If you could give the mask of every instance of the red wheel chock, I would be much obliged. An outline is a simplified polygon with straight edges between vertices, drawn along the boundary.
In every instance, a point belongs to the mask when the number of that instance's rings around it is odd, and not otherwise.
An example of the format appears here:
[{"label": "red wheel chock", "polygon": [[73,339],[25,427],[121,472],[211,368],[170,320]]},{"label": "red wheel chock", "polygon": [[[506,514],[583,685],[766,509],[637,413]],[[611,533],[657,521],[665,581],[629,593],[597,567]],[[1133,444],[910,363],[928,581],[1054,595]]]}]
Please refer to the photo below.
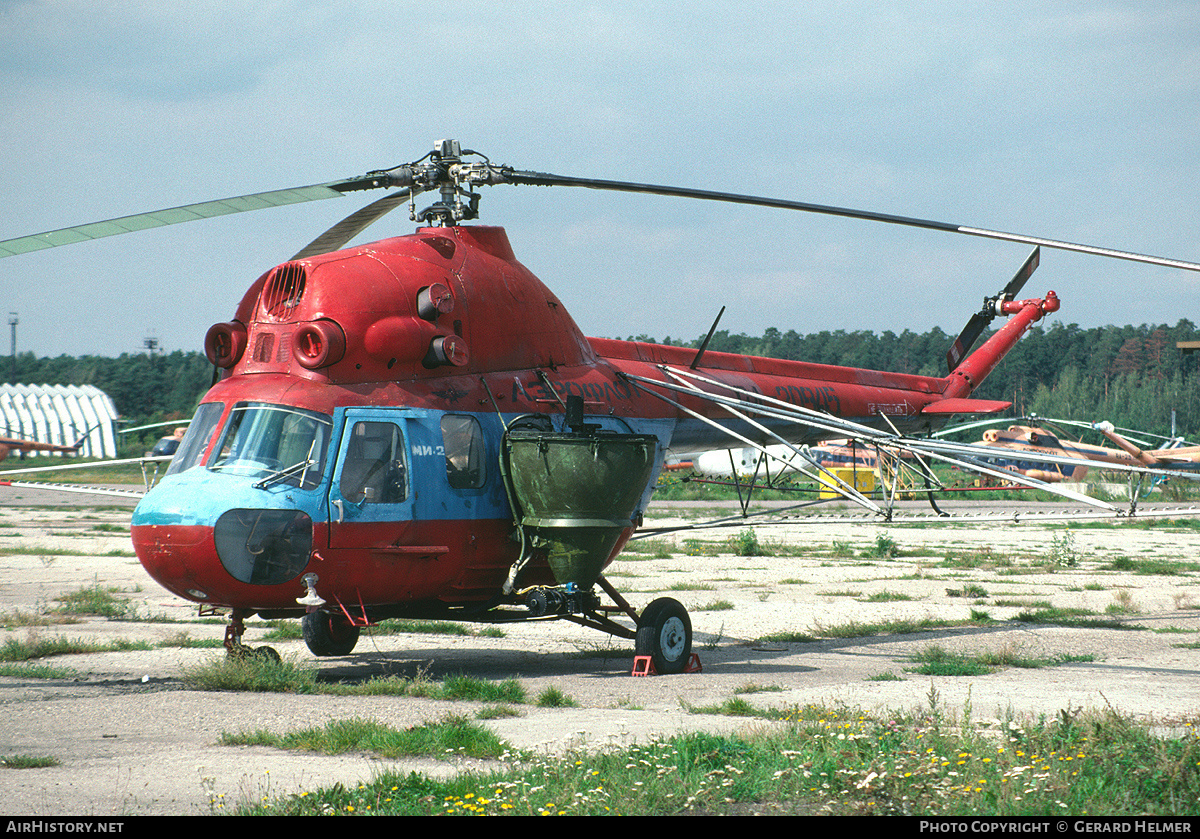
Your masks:
[{"label": "red wheel chock", "polygon": [[[633,668],[631,672],[631,676],[644,676],[659,675],[654,666],[651,656],[635,656]],[[702,666],[698,654],[694,652],[690,655],[689,661],[684,669],[683,673],[693,673],[702,672]]]}]

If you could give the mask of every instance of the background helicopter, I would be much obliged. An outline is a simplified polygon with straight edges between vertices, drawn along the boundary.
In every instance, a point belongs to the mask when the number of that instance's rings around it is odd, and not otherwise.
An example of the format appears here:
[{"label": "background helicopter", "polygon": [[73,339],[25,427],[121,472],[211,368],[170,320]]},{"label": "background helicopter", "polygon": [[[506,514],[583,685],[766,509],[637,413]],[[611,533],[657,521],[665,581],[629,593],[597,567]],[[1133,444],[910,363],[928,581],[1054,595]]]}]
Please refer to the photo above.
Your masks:
[{"label": "background helicopter", "polygon": [[74,444],[69,446],[38,442],[15,437],[0,436],[0,461],[4,461],[13,452],[23,453],[34,452],[47,452],[67,454],[77,454],[82,446],[86,442],[87,436],[85,435]]},{"label": "background helicopter", "polygon": [[[984,445],[1014,451],[1010,458],[993,461],[1019,472],[1050,482],[1081,481],[1087,476],[1089,468],[1140,465],[1153,469],[1185,470],[1200,465],[1200,446],[1183,446],[1179,440],[1170,441],[1166,446],[1154,448],[1140,448],[1127,437],[1120,435],[1110,422],[1094,422],[1089,426],[1114,443],[1115,448],[1064,439],[1064,433],[1050,426],[1061,421],[1052,421],[1041,418],[1029,418],[1036,425],[1014,424],[1003,430],[993,429],[983,432],[982,441]],[[1074,458],[1074,463],[1039,461],[1038,454]]]},{"label": "background helicopter", "polygon": [[[568,177],[501,167],[447,139],[419,161],[352,179],[176,208],[0,242],[1,256],[189,220],[391,186],[397,190],[356,212],[252,284],[231,320],[211,327],[204,346],[218,372],[165,476],[136,509],[131,532],[140,561],[162,586],[209,609],[231,608],[226,646],[239,651],[246,616],[300,617],[309,648],[319,656],[351,652],[362,628],[383,617],[433,615],[487,621],[563,618],[631,639],[659,672],[680,672],[690,660],[691,626],[684,606],[667,597],[637,612],[606,582],[602,573],[640,522],[668,446],[689,451],[737,441],[791,445],[865,434],[900,439],[933,431],[956,413],[996,413],[1010,404],[969,397],[1031,324],[1059,308],[1057,296],[1015,299],[1040,259],[1036,249],[1001,292],[987,299],[949,350],[945,377],[905,375],[583,336],[559,300],[515,258],[503,229],[460,224],[478,216],[479,186],[500,184],[585,187],[792,209],[1019,242],[1196,270],[1197,264],[933,221],[791,201],[675,187]],[[419,227],[416,233],[339,251],[369,223],[405,202]],[[997,314],[1010,319],[974,353],[970,349]],[[418,213],[412,198],[430,190],[440,199]],[[632,617],[636,630],[611,620],[614,613]]]}]

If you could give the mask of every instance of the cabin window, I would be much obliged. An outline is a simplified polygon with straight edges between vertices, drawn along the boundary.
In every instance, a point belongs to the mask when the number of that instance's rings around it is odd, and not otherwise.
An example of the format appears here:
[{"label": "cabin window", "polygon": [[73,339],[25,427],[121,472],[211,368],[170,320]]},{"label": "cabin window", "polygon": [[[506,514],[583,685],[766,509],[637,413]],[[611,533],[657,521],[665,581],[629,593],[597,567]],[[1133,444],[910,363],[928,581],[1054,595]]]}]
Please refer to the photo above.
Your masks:
[{"label": "cabin window", "polygon": [[168,467],[166,475],[183,472],[200,464],[226,407],[223,403],[215,402],[200,405],[185,435]]},{"label": "cabin window", "polygon": [[208,464],[211,470],[259,478],[306,489],[315,488],[321,480],[332,424],[330,416],[297,408],[259,403],[242,403],[233,408],[220,445]]},{"label": "cabin window", "polygon": [[481,427],[477,419],[471,416],[446,414],[442,418],[441,423],[448,481],[451,487],[458,489],[472,489],[482,487],[486,479],[485,460],[485,445]]},{"label": "cabin window", "polygon": [[389,422],[357,422],[353,427],[343,463],[339,488],[343,497],[353,503],[399,503],[407,498],[407,467],[401,430],[396,424]]}]

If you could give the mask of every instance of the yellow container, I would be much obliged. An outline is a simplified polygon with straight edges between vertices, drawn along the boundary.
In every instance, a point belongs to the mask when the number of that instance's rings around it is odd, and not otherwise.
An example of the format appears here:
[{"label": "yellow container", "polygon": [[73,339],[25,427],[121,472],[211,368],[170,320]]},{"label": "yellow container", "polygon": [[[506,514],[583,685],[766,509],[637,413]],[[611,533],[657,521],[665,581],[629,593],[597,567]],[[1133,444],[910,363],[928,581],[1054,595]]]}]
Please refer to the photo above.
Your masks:
[{"label": "yellow container", "polygon": [[[868,494],[874,490],[876,481],[875,472],[869,469],[858,469],[838,468],[829,471],[835,476],[846,484],[853,487],[861,493]],[[818,495],[820,499],[829,499],[843,496],[846,494],[838,488],[830,488],[821,483]]]}]

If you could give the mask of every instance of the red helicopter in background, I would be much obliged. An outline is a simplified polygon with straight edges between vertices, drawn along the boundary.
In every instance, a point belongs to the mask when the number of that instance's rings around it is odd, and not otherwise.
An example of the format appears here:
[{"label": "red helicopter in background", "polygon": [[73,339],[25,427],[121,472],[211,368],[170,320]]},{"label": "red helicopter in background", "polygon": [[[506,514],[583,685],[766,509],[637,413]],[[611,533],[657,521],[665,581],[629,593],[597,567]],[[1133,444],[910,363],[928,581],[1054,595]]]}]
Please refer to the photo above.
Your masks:
[{"label": "red helicopter in background", "polygon": [[[554,293],[516,259],[503,228],[463,224],[478,217],[479,186],[500,184],[580,187],[703,199],[815,212],[1014,241],[1200,270],[1200,265],[918,219],[751,196],[514,170],[447,140],[416,162],[342,181],[184,207],[0,242],[0,256],[186,220],[379,188],[396,190],[346,219],[250,286],[230,321],[211,327],[204,348],[220,374],[202,401],[164,478],[143,499],[132,516],[132,538],[140,561],[159,584],[208,610],[229,609],[226,647],[240,652],[246,617],[301,618],[305,641],[316,656],[350,654],[362,628],[387,617],[433,617],[492,622],[560,618],[631,639],[659,673],[681,673],[691,660],[692,630],[687,610],[672,598],[659,598],[638,612],[607,582],[603,572],[638,527],[668,450],[696,451],[745,443],[800,445],[834,437],[926,435],[956,414],[996,413],[1010,403],[971,399],[972,393],[1032,324],[1060,307],[1056,295],[1015,299],[1039,261],[1036,249],[1002,292],[987,299],[948,352],[948,375],[929,377],[728,354],[697,349],[585,337]],[[342,249],[365,226],[406,201],[419,228],[412,234]],[[972,354],[974,343],[998,314],[1010,320]],[[439,200],[418,213],[412,199],[436,191]]]},{"label": "red helicopter in background", "polygon": [[83,445],[87,440],[87,434],[77,442],[70,446],[46,443],[13,437],[0,436],[0,462],[4,461],[12,452],[25,453],[39,451],[66,454],[78,454]]}]

